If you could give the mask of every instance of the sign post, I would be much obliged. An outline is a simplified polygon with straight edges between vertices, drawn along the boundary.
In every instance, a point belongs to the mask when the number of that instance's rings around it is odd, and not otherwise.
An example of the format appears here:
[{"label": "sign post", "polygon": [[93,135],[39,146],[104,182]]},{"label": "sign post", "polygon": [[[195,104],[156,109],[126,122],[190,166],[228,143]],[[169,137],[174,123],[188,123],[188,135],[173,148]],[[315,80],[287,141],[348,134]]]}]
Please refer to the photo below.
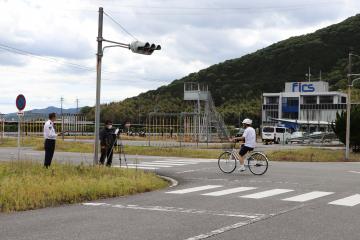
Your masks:
[{"label": "sign post", "polygon": [[24,114],[23,110],[25,109],[26,105],[26,100],[24,96],[24,95],[21,94],[17,96],[16,101],[16,106],[18,110],[17,117],[18,115],[18,137],[17,141],[18,155],[18,160],[20,160],[20,145],[21,127],[21,121]]}]

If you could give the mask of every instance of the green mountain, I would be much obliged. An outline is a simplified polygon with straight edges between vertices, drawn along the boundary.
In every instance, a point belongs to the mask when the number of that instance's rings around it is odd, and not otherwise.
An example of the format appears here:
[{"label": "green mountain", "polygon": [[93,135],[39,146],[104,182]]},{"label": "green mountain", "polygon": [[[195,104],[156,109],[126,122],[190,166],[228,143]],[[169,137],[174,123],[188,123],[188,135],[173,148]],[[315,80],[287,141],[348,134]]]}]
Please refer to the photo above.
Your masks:
[{"label": "green mountain", "polygon": [[[322,72],[322,80],[328,81],[332,90],[338,90],[345,89],[347,81],[346,77],[349,51],[360,54],[360,14],[341,22],[319,30],[313,33],[290,38],[274,44],[250,54],[213,65],[196,73],[192,73],[181,79],[174,81],[170,84],[125,100],[104,105],[101,114],[102,119],[112,119],[117,122],[128,120],[132,122],[145,122],[147,114],[155,110],[162,112],[172,112],[191,111],[193,106],[183,101],[183,83],[188,81],[208,84],[218,110],[223,114],[226,124],[237,124],[239,118],[250,117],[259,123],[261,111],[261,92],[278,92],[283,90],[285,81],[305,81],[305,74],[310,65],[313,75],[311,80],[318,80],[320,71]],[[360,58],[354,58],[353,71],[360,73]],[[89,119],[94,118],[94,108],[84,108],[83,113],[87,114]]]}]

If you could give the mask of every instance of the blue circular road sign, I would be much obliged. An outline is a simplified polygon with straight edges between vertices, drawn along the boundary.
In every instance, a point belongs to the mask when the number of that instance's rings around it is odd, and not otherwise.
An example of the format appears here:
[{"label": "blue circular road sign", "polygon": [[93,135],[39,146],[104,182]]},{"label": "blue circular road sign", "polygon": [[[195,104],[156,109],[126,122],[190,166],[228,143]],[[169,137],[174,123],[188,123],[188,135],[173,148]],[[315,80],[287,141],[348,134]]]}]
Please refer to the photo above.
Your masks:
[{"label": "blue circular road sign", "polygon": [[16,101],[16,106],[20,112],[21,111],[24,110],[26,106],[26,100],[24,96],[24,95],[21,94],[17,96]]}]

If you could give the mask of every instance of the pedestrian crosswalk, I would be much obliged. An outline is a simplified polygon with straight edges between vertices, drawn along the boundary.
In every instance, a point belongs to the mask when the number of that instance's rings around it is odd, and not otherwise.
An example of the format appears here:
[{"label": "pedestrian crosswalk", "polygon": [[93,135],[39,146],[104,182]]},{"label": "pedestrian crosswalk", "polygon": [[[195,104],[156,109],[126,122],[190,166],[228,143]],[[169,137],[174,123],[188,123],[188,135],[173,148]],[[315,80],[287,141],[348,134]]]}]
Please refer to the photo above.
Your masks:
[{"label": "pedestrian crosswalk", "polygon": [[[299,194],[295,193],[296,191],[292,189],[280,189],[278,188],[263,190],[257,187],[247,187],[243,186],[239,187],[228,188],[222,189],[225,187],[222,185],[204,185],[202,186],[198,186],[176,190],[166,192],[166,194],[198,194],[202,196],[207,196],[218,197],[232,195],[236,197],[252,199],[260,199],[281,196],[277,198],[282,201],[293,202],[298,202],[303,203],[322,198],[327,197],[332,197],[335,199],[337,199],[327,203],[330,205],[353,207],[359,205],[360,207],[360,194],[356,194],[348,196],[342,196],[342,198],[338,199],[335,198],[336,192],[318,191],[312,191],[304,193]],[[252,193],[243,195],[248,191]],[[286,199],[282,196],[286,195]]]},{"label": "pedestrian crosswalk", "polygon": [[286,201],[303,202],[304,202],[318,198],[333,194],[333,192],[327,192],[317,191],[313,191],[308,193],[307,193],[292,197],[284,199],[282,200]]},{"label": "pedestrian crosswalk", "polygon": [[166,159],[168,160],[163,160],[151,161],[136,163],[132,162],[121,166],[117,165],[114,165],[114,167],[131,168],[135,169],[151,170],[155,170],[163,168],[179,167],[183,166],[194,165],[201,163],[213,163],[214,161],[215,160],[199,159],[190,159],[186,160],[172,159]]},{"label": "pedestrian crosswalk", "polygon": [[240,197],[245,198],[259,199],[262,198],[269,197],[285,193],[293,191],[294,190],[288,189],[272,189],[270,190],[264,191],[248,195],[242,196]]}]

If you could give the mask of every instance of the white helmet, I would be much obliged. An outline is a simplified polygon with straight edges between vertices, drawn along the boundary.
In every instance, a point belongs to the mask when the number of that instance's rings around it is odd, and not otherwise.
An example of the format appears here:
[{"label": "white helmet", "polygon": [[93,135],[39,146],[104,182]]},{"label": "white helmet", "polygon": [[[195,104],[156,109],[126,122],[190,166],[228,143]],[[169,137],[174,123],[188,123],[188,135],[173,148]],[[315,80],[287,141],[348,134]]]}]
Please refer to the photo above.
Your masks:
[{"label": "white helmet", "polygon": [[248,118],[244,119],[242,123],[244,124],[251,125],[252,124],[252,120]]}]

